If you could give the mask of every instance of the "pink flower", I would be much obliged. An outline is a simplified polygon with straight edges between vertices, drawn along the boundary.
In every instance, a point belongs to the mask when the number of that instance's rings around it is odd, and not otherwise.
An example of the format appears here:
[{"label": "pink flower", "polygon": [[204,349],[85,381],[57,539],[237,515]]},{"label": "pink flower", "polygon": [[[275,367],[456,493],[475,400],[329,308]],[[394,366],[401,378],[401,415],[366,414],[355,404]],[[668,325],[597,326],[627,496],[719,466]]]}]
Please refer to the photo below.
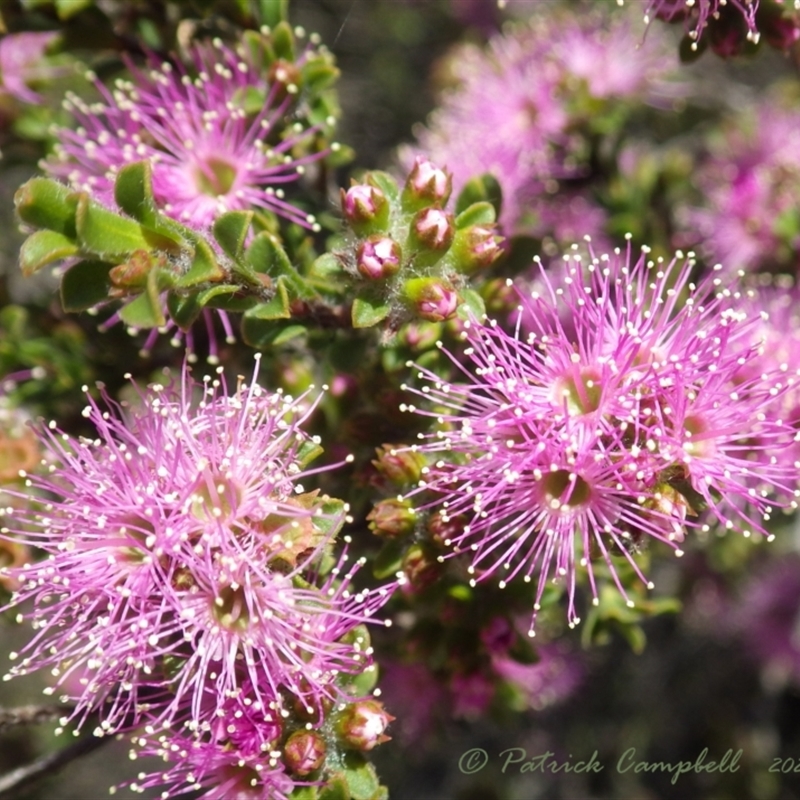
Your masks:
[{"label": "pink flower", "polygon": [[[308,148],[320,126],[309,126],[298,116],[294,122],[296,88],[287,69],[268,72],[249,49],[234,50],[215,39],[212,45],[197,45],[191,50],[192,69],[173,62],[153,63],[144,70],[132,69],[133,81],[118,81],[113,91],[96,82],[104,101],[89,105],[72,94],[64,104],[81,126],[75,130],[60,129],[56,158],[43,163],[49,174],[66,179],[75,188],[86,190],[106,205],[114,205],[114,183],[118,169],[129,163],[148,159],[153,166],[153,193],[158,206],[168,215],[196,229],[206,230],[223,211],[254,209],[268,210],[306,227],[315,226],[314,218],[284,199],[283,185],[297,181],[308,165],[325,155],[312,149],[305,155],[295,156],[296,149]],[[256,112],[244,104],[253,93],[260,98]]]},{"label": "pink flower", "polygon": [[42,96],[30,89],[29,84],[38,80],[47,79],[57,74],[57,70],[44,62],[45,51],[58,36],[57,32],[25,32],[13,34],[8,34],[0,38],[0,98],[4,94],[8,94],[25,103],[37,104],[42,102]]},{"label": "pink flower", "polygon": [[216,713],[207,698],[210,691],[221,705],[247,682],[255,700],[262,703],[285,688],[312,710],[325,698],[338,699],[337,675],[359,673],[370,665],[369,651],[344,639],[384,601],[385,592],[350,593],[350,580],[362,562],[347,566],[347,553],[338,556],[331,571],[318,576],[317,567],[346,518],[345,503],[303,488],[301,481],[314,472],[303,465],[319,446],[300,429],[316,403],[266,391],[256,383],[257,369],[250,384],[242,382],[230,396],[223,381],[207,377],[200,386],[184,371],[179,387],[154,386],[140,394],[137,408],[121,408],[106,398],[110,413],[91,400],[83,415],[97,428],[97,439],[77,439],[58,432],[53,423],[41,438],[57,464],[46,476],[31,476],[27,483],[54,498],[43,507],[16,514],[17,531],[2,527],[0,533],[44,550],[45,560],[5,572],[22,583],[13,604],[32,601],[35,632],[12,676],[49,666],[61,687],[72,673],[84,670],[83,692],[73,698],[79,720],[94,710],[101,712],[100,732],[112,732],[146,719],[155,724],[186,716],[198,727]]},{"label": "pink flower", "polygon": [[532,330],[506,333],[493,321],[465,325],[467,366],[448,353],[464,382],[451,382],[422,367],[417,371],[424,387],[412,390],[427,400],[425,411],[406,405],[404,409],[436,418],[437,430],[411,449],[441,456],[423,472],[417,493],[433,494],[422,508],[440,508],[446,517],[467,516],[468,524],[443,544],[469,555],[473,583],[493,577],[503,587],[516,577],[538,581],[531,632],[546,583],[553,577],[567,586],[569,624],[579,621],[574,601],[579,578],[585,574],[595,603],[599,595],[592,562],[603,560],[616,586],[631,605],[611,555],[622,555],[643,582],[647,582],[633,554],[644,539],[656,539],[677,550],[688,529],[715,524],[744,533],[770,535],[764,526],[776,502],[795,507],[800,471],[777,454],[793,445],[794,432],[774,410],[773,400],[792,390],[798,373],[779,368],[742,381],[741,367],[760,357],[752,336],[759,317],[735,289],[728,289],[713,275],[697,288],[690,281],[692,260],[650,261],[646,250],[635,261],[629,252],[593,258],[585,266],[578,255],[566,260],[563,274],[553,279],[542,272],[542,290],[521,301]]}]

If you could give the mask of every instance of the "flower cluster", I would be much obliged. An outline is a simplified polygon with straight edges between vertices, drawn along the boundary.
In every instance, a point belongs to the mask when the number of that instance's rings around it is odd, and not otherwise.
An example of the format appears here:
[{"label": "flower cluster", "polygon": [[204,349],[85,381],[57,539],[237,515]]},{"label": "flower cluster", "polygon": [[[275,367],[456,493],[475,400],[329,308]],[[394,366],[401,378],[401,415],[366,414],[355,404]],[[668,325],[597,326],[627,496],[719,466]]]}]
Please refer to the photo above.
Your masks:
[{"label": "flower cluster", "polygon": [[[666,42],[653,35],[641,48],[631,21],[625,16],[588,12],[574,17],[536,16],[527,24],[492,38],[486,50],[471,45],[459,50],[449,64],[456,85],[442,97],[440,107],[417,133],[418,145],[401,152],[401,158],[407,165],[418,151],[452,171],[457,192],[471,176],[491,173],[503,188],[503,203],[500,220],[506,233],[541,236],[550,230],[547,207],[559,179],[580,173],[582,140],[574,131],[597,111],[598,104],[634,97],[658,105],[672,92],[665,78],[674,61]],[[602,224],[602,210],[592,208],[599,229]]]},{"label": "flower cluster", "polygon": [[338,266],[356,282],[357,296],[353,306],[353,322],[356,327],[366,327],[388,317],[393,328],[414,317],[435,322],[451,319],[465,298],[466,277],[493,264],[502,254],[501,239],[496,233],[494,206],[484,201],[474,203],[454,214],[446,208],[452,191],[452,175],[421,156],[417,156],[401,190],[389,174],[369,172],[362,181],[341,192],[343,215],[354,236],[347,248],[337,253]]},{"label": "flower cluster", "polygon": [[800,177],[800,116],[796,110],[785,109],[771,103],[758,105],[753,113],[736,119],[712,149],[710,156],[698,171],[695,181],[703,196],[705,207],[684,210],[683,227],[697,236],[707,254],[731,270],[744,269],[751,270],[777,267],[793,272],[797,269],[796,247],[800,239],[800,216],[797,211],[799,197],[797,188]]},{"label": "flower cluster", "polygon": [[[386,599],[386,590],[353,592],[350,581],[362,562],[347,566],[347,553],[333,557],[332,542],[347,516],[347,504],[303,487],[301,480],[315,472],[304,467],[320,448],[300,427],[316,405],[305,395],[296,399],[263,390],[256,382],[258,370],[230,396],[223,380],[207,377],[200,386],[184,371],[180,385],[139,392],[134,407],[103,409],[91,398],[83,414],[97,429],[97,438],[71,438],[50,425],[42,440],[55,463],[44,476],[32,474],[26,484],[49,498],[32,509],[1,509],[14,523],[0,532],[44,551],[47,558],[2,573],[21,585],[12,605],[33,604],[29,617],[36,632],[7,677],[49,667],[59,691],[76,705],[72,718],[82,725],[92,713],[99,715],[98,736],[145,725],[144,748],[163,748],[174,765],[167,783],[206,783],[234,792],[234,786],[258,776],[258,798],[280,797],[288,779],[280,756],[295,723],[284,707],[301,710],[306,719],[320,719],[332,705],[353,702],[347,683],[372,669],[368,636],[361,626]],[[262,762],[267,752],[275,751],[269,769]]]},{"label": "flower cluster", "polygon": [[87,191],[102,203],[113,207],[115,178],[121,166],[146,159],[152,164],[153,192],[157,206],[170,217],[203,232],[224,211],[256,209],[272,212],[306,227],[317,226],[313,217],[285,199],[283,185],[297,181],[308,165],[327,154],[317,146],[318,133],[333,125],[332,117],[311,125],[297,98],[302,96],[302,67],[317,51],[311,47],[294,62],[275,58],[266,36],[255,45],[231,48],[218,39],[191,47],[191,69],[176,61],[152,62],[140,70],[130,64],[133,80],[118,80],[113,90],[94,80],[103,101],[90,104],[71,94],[64,105],[80,125],[76,130],[60,129],[56,156],[42,165],[49,174],[67,180],[72,187]]},{"label": "flower cluster", "polygon": [[57,32],[25,32],[3,36],[0,40],[0,101],[7,95],[21,102],[35,104],[42,103],[42,97],[32,89],[30,85],[53,77],[58,74],[58,69],[48,64],[45,59],[45,53],[58,37]]},{"label": "flower cluster", "polygon": [[[619,556],[646,583],[634,553],[649,539],[665,542],[679,554],[687,529],[712,527],[771,536],[765,526],[776,502],[795,507],[800,467],[779,453],[792,446],[795,435],[774,402],[793,387],[797,375],[784,364],[746,376],[742,368],[760,358],[761,345],[753,335],[761,317],[738,291],[713,274],[698,287],[691,283],[693,259],[650,260],[646,248],[636,260],[628,250],[584,261],[576,252],[552,278],[542,269],[541,290],[523,299],[517,329],[509,335],[494,322],[469,322],[464,333],[469,367],[449,354],[466,381],[453,383],[422,367],[417,375],[427,383],[414,391],[433,405],[431,410],[405,409],[437,418],[440,428],[413,448],[441,455],[424,473],[413,494],[434,493],[422,508],[440,507],[447,518],[465,518],[445,543],[453,553],[468,552],[474,582],[494,577],[502,587],[519,575],[529,582],[539,573],[531,631],[549,577],[567,584],[569,623],[579,622],[574,598],[581,569],[585,569],[594,604],[600,602],[592,562],[603,561],[625,601],[632,605],[614,559]],[[522,331],[522,315],[531,329]]]}]

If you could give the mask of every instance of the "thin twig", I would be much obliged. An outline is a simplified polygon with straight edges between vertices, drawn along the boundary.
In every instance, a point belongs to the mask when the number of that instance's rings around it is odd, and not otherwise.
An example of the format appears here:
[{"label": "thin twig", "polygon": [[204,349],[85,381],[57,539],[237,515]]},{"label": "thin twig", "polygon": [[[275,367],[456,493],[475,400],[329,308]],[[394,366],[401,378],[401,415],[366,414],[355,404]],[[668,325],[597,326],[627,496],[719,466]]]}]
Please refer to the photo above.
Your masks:
[{"label": "thin twig", "polygon": [[48,754],[25,766],[16,769],[0,777],[0,800],[12,800],[19,795],[21,790],[48,774],[54,774],[57,770],[76,759],[98,749],[108,742],[114,740],[112,736],[97,737],[89,733],[66,747],[53,753]]}]

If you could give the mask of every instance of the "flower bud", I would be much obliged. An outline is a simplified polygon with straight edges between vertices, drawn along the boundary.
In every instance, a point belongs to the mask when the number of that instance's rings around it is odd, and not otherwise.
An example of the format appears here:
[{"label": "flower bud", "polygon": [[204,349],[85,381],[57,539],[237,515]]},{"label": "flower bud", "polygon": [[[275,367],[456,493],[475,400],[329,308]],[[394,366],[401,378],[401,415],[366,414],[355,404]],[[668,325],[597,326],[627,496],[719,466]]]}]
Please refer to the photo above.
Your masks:
[{"label": "flower bud", "polygon": [[388,220],[389,206],[385,195],[379,188],[366,184],[355,184],[346,191],[341,190],[341,200],[343,213],[347,221],[356,233],[367,232],[385,227]]},{"label": "flower bud", "polygon": [[370,529],[378,535],[382,535],[390,537],[399,537],[413,532],[415,525],[415,518],[414,509],[408,501],[395,499],[387,499],[377,503],[367,517],[370,524]]},{"label": "flower bud", "polygon": [[430,535],[431,539],[435,544],[445,547],[450,547],[453,541],[462,534],[468,521],[466,517],[462,516],[450,517],[444,512],[438,511],[430,515],[427,524],[427,530]]},{"label": "flower bud", "polygon": [[455,237],[452,252],[455,259],[456,268],[461,272],[470,273],[489,266],[499,258],[503,251],[501,245],[502,237],[496,235],[496,229],[490,225],[473,225],[459,231]]},{"label": "flower bud", "polygon": [[451,194],[452,188],[452,177],[450,173],[436,166],[424,156],[417,156],[407,179],[403,193],[403,206],[408,209],[415,209],[435,203],[444,205]]},{"label": "flower bud", "polygon": [[395,718],[387,713],[380,702],[373,700],[363,700],[348,706],[339,718],[337,727],[342,740],[351,747],[364,751],[368,751],[381,744],[391,739],[384,732],[387,727]]},{"label": "flower bud", "polygon": [[320,768],[325,760],[327,749],[325,742],[322,736],[314,731],[300,730],[291,735],[284,746],[284,762],[291,772],[299,776],[306,776]]},{"label": "flower bud", "polygon": [[459,298],[455,289],[437,278],[419,278],[406,281],[405,292],[415,310],[417,315],[429,321],[440,322],[450,318],[454,315],[459,303]]},{"label": "flower bud", "polygon": [[357,269],[362,276],[371,280],[379,280],[384,279],[394,274],[399,270],[402,256],[400,246],[390,237],[379,235],[374,235],[359,245],[356,256]]},{"label": "flower bud", "polygon": [[409,484],[416,484],[419,480],[422,468],[426,465],[426,460],[423,454],[407,450],[397,450],[391,445],[385,444],[381,447],[376,449],[377,458],[371,462],[383,476],[398,486],[403,486]]},{"label": "flower bud", "polygon": [[438,578],[441,573],[441,566],[436,557],[429,549],[419,544],[414,544],[408,550],[402,561],[402,570],[413,590],[420,591],[433,584]]},{"label": "flower bud", "polygon": [[786,50],[800,39],[800,21],[796,15],[786,10],[783,5],[776,2],[763,2],[759,7],[757,23],[759,30],[769,45],[777,49]]},{"label": "flower bud", "polygon": [[452,243],[455,233],[455,228],[452,215],[437,207],[430,207],[418,212],[412,224],[412,230],[417,244],[428,249],[438,251],[446,251]]}]

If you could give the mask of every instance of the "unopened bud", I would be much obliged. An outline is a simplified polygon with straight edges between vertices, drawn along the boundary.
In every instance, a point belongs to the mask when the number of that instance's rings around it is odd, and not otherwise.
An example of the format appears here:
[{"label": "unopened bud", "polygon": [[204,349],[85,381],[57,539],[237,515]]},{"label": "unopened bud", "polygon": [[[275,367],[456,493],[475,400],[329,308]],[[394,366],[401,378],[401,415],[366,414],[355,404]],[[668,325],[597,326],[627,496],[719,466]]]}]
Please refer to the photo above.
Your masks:
[{"label": "unopened bud", "polygon": [[450,246],[456,233],[452,215],[437,207],[429,207],[417,213],[412,225],[412,230],[418,244],[428,249],[438,251],[446,251]]},{"label": "unopened bud", "polygon": [[377,534],[392,537],[404,536],[414,531],[415,524],[415,516],[413,508],[408,501],[395,499],[387,499],[377,503],[367,517],[370,529]]},{"label": "unopened bud", "polygon": [[355,184],[346,191],[341,190],[341,200],[343,213],[347,221],[356,233],[367,232],[384,227],[388,219],[388,203],[385,195],[379,188],[366,184]]},{"label": "unopened bud", "polygon": [[391,445],[386,444],[376,449],[377,458],[371,462],[383,476],[398,486],[418,483],[422,469],[426,464],[426,460],[423,454],[408,450],[396,449]]},{"label": "unopened bud", "polygon": [[291,772],[299,776],[306,776],[320,768],[325,760],[327,749],[325,742],[321,735],[313,731],[300,730],[291,735],[284,746],[284,762]]},{"label": "unopened bud", "polygon": [[417,156],[405,184],[403,195],[403,203],[405,208],[414,209],[435,203],[444,205],[451,194],[452,188],[452,177],[448,172],[436,166],[424,156]]},{"label": "unopened bud", "polygon": [[430,549],[419,544],[414,544],[408,550],[402,561],[402,570],[413,590],[420,591],[433,584],[441,574],[441,566],[436,556]]},{"label": "unopened bud", "polygon": [[468,521],[466,517],[461,516],[451,517],[439,511],[430,516],[427,523],[427,530],[430,535],[431,539],[435,544],[445,547],[449,547],[457,538],[461,536]]},{"label": "unopened bud", "polygon": [[430,321],[439,322],[446,320],[454,316],[458,306],[459,300],[458,294],[455,289],[438,279],[432,278],[418,278],[408,280],[405,285],[406,295],[413,305],[418,316]]},{"label": "unopened bud", "polygon": [[400,247],[392,238],[377,234],[370,237],[359,245],[356,256],[356,263],[359,273],[366,278],[373,280],[379,280],[384,279],[396,273],[400,269],[402,255]]},{"label": "unopened bud", "polygon": [[339,718],[337,726],[342,740],[351,747],[364,751],[368,751],[391,739],[384,732],[388,726],[395,718],[387,713],[380,702],[373,700],[365,700],[354,703],[346,708]]},{"label": "unopened bud", "polygon": [[498,236],[494,227],[490,225],[473,225],[459,231],[456,235],[452,251],[457,269],[465,273],[469,273],[489,266],[497,260],[503,252],[501,247],[502,237]]}]

